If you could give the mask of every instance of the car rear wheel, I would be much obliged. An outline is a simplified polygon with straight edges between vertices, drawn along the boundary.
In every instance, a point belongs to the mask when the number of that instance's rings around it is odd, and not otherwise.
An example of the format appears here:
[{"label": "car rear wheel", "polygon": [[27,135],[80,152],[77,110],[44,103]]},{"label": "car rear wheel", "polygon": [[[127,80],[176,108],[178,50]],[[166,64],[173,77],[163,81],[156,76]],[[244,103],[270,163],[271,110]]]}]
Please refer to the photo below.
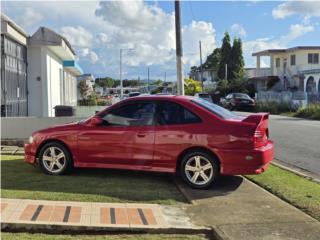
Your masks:
[{"label": "car rear wheel", "polygon": [[51,142],[53,143],[48,143],[42,147],[42,148],[39,155],[39,164],[42,171],[47,174],[54,175],[61,175],[65,173],[70,169],[72,165],[72,161],[71,156],[67,148],[61,144],[56,142]]},{"label": "car rear wheel", "polygon": [[209,154],[205,152],[192,152],[184,156],[182,160],[180,169],[181,175],[187,184],[194,188],[203,189],[207,188],[214,183],[219,174],[219,165],[216,159]]}]

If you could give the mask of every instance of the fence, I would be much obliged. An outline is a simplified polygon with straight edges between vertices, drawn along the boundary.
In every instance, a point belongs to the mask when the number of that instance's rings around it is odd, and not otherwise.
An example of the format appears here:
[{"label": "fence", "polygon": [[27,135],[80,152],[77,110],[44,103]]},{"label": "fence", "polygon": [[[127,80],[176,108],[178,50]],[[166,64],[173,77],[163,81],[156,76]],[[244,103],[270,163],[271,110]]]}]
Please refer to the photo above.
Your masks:
[{"label": "fence", "polygon": [[302,106],[306,106],[307,104],[316,103],[320,103],[320,93],[308,93],[299,91],[295,92],[282,91],[282,92],[263,91],[256,93],[256,100],[262,102],[269,102],[286,103],[293,104],[293,105],[301,107]]}]

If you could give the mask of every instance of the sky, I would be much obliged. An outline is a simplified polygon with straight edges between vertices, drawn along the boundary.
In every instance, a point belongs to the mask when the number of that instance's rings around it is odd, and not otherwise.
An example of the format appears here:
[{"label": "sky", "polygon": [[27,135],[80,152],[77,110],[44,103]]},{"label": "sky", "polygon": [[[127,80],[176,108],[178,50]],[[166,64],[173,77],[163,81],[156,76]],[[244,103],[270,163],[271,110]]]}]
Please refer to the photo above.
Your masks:
[{"label": "sky", "polygon": [[[78,61],[85,73],[91,73],[96,77],[108,76],[119,79],[119,48],[132,50],[123,50],[123,78],[130,79],[147,79],[147,70],[149,66],[151,79],[164,79],[165,72],[168,81],[175,81],[176,77],[174,14],[174,1],[91,1],[1,1],[1,10],[31,35],[42,25],[50,28],[66,37],[76,51]],[[225,30],[230,33],[231,39],[238,37],[242,38],[245,67],[255,67],[255,58],[251,56],[253,52],[275,48],[284,48],[303,45],[308,46],[320,46],[320,1],[288,1],[284,2],[272,1],[181,1],[184,75],[187,75],[192,65],[199,65],[199,39],[202,43],[203,62],[215,47],[220,47]],[[262,59],[262,66],[268,67],[269,63],[268,59]]]}]

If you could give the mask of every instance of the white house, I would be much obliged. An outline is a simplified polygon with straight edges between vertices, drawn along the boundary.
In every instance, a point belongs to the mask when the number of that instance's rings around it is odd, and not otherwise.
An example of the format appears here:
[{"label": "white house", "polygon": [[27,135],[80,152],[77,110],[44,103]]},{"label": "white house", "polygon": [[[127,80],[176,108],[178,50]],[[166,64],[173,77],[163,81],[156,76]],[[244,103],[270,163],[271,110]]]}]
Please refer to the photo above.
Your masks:
[{"label": "white house", "polygon": [[[245,69],[248,77],[249,77],[256,87],[257,91],[265,91],[269,90],[280,91],[285,91],[292,90],[313,93],[320,92],[320,63],[319,59],[320,51],[320,46],[299,46],[286,49],[270,49],[251,54],[256,57],[256,68]],[[270,67],[266,68],[261,68],[261,57],[269,57],[270,61]]]},{"label": "white house", "polygon": [[54,107],[58,105],[63,105],[76,106],[77,102],[77,95],[76,91],[77,87],[76,76],[80,75],[83,73],[81,69],[75,61],[75,53],[68,41],[62,36],[50,29],[45,27],[40,27],[28,40],[27,48],[28,70],[28,106],[29,116],[36,116],[51,117],[55,115]]}]

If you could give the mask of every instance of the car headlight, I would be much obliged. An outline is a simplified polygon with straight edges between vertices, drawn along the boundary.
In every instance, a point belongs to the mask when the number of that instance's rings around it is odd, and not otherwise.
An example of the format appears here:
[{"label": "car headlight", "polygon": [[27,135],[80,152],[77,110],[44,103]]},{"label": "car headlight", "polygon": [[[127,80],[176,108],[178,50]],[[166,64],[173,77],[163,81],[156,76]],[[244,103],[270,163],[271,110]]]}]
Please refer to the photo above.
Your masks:
[{"label": "car headlight", "polygon": [[33,143],[33,139],[34,140],[32,136],[29,137],[29,142],[30,144]]}]

